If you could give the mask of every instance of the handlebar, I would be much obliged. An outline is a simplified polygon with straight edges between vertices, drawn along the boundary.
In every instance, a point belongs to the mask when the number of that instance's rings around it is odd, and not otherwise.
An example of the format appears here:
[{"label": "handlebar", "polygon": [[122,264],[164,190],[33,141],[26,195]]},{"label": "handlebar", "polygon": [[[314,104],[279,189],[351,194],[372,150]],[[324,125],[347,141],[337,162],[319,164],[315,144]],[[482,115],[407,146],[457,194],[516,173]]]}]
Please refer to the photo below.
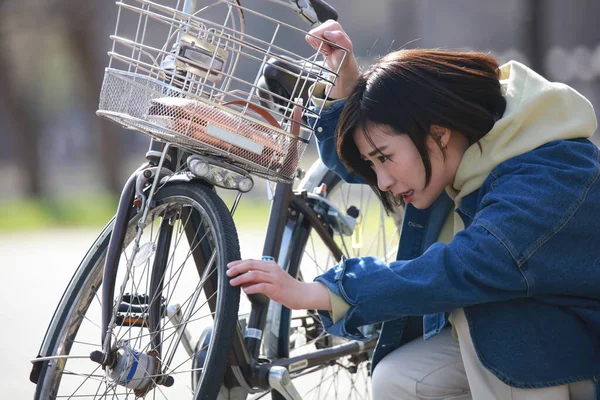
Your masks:
[{"label": "handlebar", "polygon": [[323,0],[287,0],[297,13],[312,26],[318,22],[324,22],[330,19],[337,20],[338,18],[338,13],[334,8]]},{"label": "handlebar", "polygon": [[338,17],[337,11],[329,4],[322,0],[309,0],[311,4],[317,15],[319,22],[324,22],[331,19],[337,21]]},{"label": "handlebar", "polygon": [[[321,22],[322,23],[328,20],[338,20],[338,14],[336,10],[324,0],[270,0],[272,1],[282,3],[286,3],[306,21],[311,25]],[[197,0],[184,0],[183,11],[189,14],[193,14],[198,9]],[[239,4],[239,0],[234,1]]]}]

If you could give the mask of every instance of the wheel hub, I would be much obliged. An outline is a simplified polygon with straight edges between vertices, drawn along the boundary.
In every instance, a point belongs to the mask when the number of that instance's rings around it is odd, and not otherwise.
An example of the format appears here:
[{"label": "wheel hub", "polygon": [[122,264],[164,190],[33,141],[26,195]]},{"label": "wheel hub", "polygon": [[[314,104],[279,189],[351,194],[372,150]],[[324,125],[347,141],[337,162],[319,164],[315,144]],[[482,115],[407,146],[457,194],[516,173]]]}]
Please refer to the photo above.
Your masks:
[{"label": "wheel hub", "polygon": [[[127,388],[133,390],[136,397],[143,397],[153,388],[157,385],[171,386],[174,382],[172,377],[160,373],[161,364],[158,357],[158,353],[154,350],[145,353],[131,347],[128,340],[123,340],[117,343],[117,347],[114,351],[110,358],[112,362],[106,366],[105,371],[108,383],[113,386],[122,386]],[[100,358],[96,351],[89,357],[94,361],[98,362]]]},{"label": "wheel hub", "polygon": [[115,385],[123,386],[133,390],[137,396],[145,395],[153,385],[153,380],[157,375],[156,373],[159,365],[158,360],[155,355],[144,353],[132,348],[128,341],[120,341],[117,345],[114,361],[111,365],[106,368],[106,374],[109,382]]}]

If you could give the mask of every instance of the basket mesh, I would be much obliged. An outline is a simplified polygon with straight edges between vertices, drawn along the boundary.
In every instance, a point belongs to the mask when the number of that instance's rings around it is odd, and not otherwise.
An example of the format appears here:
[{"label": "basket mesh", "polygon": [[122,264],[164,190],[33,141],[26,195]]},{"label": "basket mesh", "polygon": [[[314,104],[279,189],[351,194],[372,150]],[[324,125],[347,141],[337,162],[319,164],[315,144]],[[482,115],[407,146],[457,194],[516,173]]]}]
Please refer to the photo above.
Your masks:
[{"label": "basket mesh", "polygon": [[[117,3],[120,9],[110,57],[101,92],[98,115],[112,120],[126,127],[193,152],[217,156],[258,176],[280,182],[291,182],[320,113],[294,101],[295,97],[312,95],[309,87],[320,82],[332,85],[338,72],[326,69],[321,54],[311,49],[313,55],[308,57],[290,52],[279,40],[283,37],[305,45],[303,31],[229,1],[217,1],[191,16],[167,5],[143,0],[122,0]],[[271,74],[285,72],[286,78],[291,84],[286,93],[261,84],[268,69]],[[243,32],[244,20],[253,19],[267,34],[264,39]]]},{"label": "basket mesh", "polygon": [[210,154],[228,159],[233,164],[239,166],[258,176],[276,181],[289,182],[293,177],[300,159],[308,145],[302,140],[272,127],[258,115],[254,118],[223,109],[204,101],[176,92],[171,91],[175,96],[166,96],[164,86],[150,78],[107,71],[105,75],[101,94],[99,115],[110,119],[129,129],[135,130],[157,139],[186,149],[194,153]]}]

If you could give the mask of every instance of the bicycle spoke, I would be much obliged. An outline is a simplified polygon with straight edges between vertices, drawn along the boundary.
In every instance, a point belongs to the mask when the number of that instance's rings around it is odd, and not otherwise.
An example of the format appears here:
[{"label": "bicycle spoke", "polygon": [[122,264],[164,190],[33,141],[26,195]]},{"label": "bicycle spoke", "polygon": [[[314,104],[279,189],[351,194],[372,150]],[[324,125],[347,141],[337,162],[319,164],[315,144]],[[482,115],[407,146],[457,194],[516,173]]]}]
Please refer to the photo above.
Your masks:
[{"label": "bicycle spoke", "polygon": [[99,343],[83,342],[84,341],[73,340],[72,343],[76,344],[89,346],[96,347],[101,347]]},{"label": "bicycle spoke", "polygon": [[68,370],[64,369],[66,370],[62,370],[62,373],[66,375],[85,377],[86,379],[90,379],[103,381],[105,377],[104,375],[83,374],[78,373]]},{"label": "bicycle spoke", "polygon": [[[355,205],[360,211],[355,228],[357,236],[363,238],[361,243],[355,243],[355,237],[345,236],[336,231],[334,239],[346,257],[358,257],[362,254],[378,256],[387,261],[395,256],[392,243],[397,237],[398,230],[396,224],[390,224],[378,198],[369,187],[362,185],[350,185],[342,183],[333,186],[328,194],[328,199],[342,212]],[[337,360],[335,365],[325,364],[291,375],[303,399],[309,400],[334,399],[367,400],[371,398],[368,371],[370,364],[358,355]],[[292,315],[292,324],[290,330],[290,357],[299,356],[344,343],[344,339],[334,337],[323,331],[320,320],[314,312],[305,313],[296,310]],[[338,263],[316,233],[312,230],[306,239],[304,252],[301,260],[297,278],[309,281],[333,267]]]},{"label": "bicycle spoke", "polygon": [[[143,398],[152,399],[194,398],[194,384],[190,379],[191,375],[201,376],[212,373],[214,368],[205,369],[197,354],[191,354],[181,343],[183,330],[189,337],[186,341],[193,350],[204,331],[218,323],[218,307],[224,306],[219,292],[222,267],[227,260],[221,261],[222,255],[231,260],[239,259],[239,250],[227,248],[214,227],[223,228],[221,218],[217,218],[198,204],[208,201],[205,194],[211,190],[204,188],[191,204],[185,197],[175,197],[170,202],[158,203],[149,213],[143,230],[138,229],[137,216],[130,222],[118,265],[111,324],[111,344],[121,357],[130,357],[134,352],[139,355],[135,378],[124,381],[128,374],[135,373],[128,363],[131,358],[122,358],[126,364],[113,364],[103,373],[99,366],[87,357],[66,360],[61,369],[54,369],[54,375],[60,377],[60,388],[56,392],[58,398],[135,399],[140,395],[133,388],[142,381],[152,385],[140,389],[149,391]],[[100,349],[102,299],[100,295],[102,275],[101,271],[92,275],[98,280],[84,287],[85,291],[78,298],[89,303],[69,307],[79,311],[81,325],[71,339],[67,337],[60,340],[68,344],[67,354],[89,354],[91,350]],[[156,247],[165,236],[160,234],[166,226],[173,229],[163,253],[164,266],[157,266]],[[221,354],[217,359],[223,359],[226,346],[222,343],[203,350],[208,358],[214,352]],[[161,378],[166,374],[176,379],[172,387],[151,384],[152,379]],[[159,320],[149,325],[150,305],[160,307]],[[179,308],[180,318],[173,319],[166,314],[169,306]],[[221,331],[226,327],[234,326],[232,322],[221,322]],[[238,300],[230,296],[229,305],[237,306]],[[157,365],[149,357],[155,357],[162,371],[153,370]],[[196,265],[196,260],[206,260],[206,265]],[[217,198],[213,193],[208,193],[209,198]],[[139,250],[134,249],[135,243],[139,243]],[[104,259],[100,256],[97,268]],[[153,353],[154,349],[160,349],[160,353]],[[160,333],[160,340],[153,339]],[[154,267],[161,269],[153,272]],[[235,314],[230,314],[235,321]]]},{"label": "bicycle spoke", "polygon": [[[107,390],[104,394],[99,397],[97,393],[94,395],[59,395],[55,397],[58,399],[63,399],[61,398],[70,399],[76,399],[85,398],[100,399],[105,398],[105,394],[109,392]],[[116,393],[116,390],[114,394],[113,393],[113,398],[115,398],[115,396],[130,396],[131,392]]]},{"label": "bicycle spoke", "polygon": [[72,372],[73,371],[63,370],[63,374],[79,376],[84,376],[85,378],[81,383],[73,392],[71,396],[72,396],[89,380],[94,380],[96,379],[100,381],[100,385],[105,381],[105,377],[102,375],[95,376],[93,375],[100,367],[98,366],[92,373],[88,375],[84,375]]},{"label": "bicycle spoke", "polygon": [[101,328],[99,324],[94,321],[93,321],[88,317],[84,315],[84,319],[98,328]]}]

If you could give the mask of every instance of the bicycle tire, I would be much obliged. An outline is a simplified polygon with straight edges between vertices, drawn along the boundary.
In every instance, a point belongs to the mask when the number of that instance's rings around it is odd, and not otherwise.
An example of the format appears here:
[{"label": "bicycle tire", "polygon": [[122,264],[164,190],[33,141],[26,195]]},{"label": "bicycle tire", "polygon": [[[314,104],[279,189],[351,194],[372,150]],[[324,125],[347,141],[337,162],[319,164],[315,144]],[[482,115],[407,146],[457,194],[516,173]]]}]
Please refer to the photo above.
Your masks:
[{"label": "bicycle tire", "polygon": [[[347,244],[341,247],[345,256],[354,258],[362,253],[388,259],[395,258],[395,250],[397,246],[399,219],[392,223],[384,223],[384,213],[380,201],[368,185],[350,185],[340,179],[334,172],[327,169],[319,159],[310,169],[297,190],[311,192],[316,188],[326,189],[326,198],[335,203],[334,197],[342,198],[342,204],[338,204],[340,211],[345,212],[350,205],[351,192],[358,195],[359,199],[353,199],[352,204],[359,200],[362,217],[376,209],[379,213],[375,216],[383,223],[379,227],[380,232],[371,236],[378,237],[383,232],[383,240],[387,242],[381,246],[370,247],[364,252],[364,245],[358,251]],[[290,373],[303,399],[370,399],[370,371],[369,354],[362,354],[360,359],[351,360],[347,357],[337,360],[336,365],[324,367],[302,377]],[[281,307],[277,351],[278,357],[290,357],[309,350],[302,350],[297,342],[304,340],[307,343],[313,342],[312,347],[321,348],[343,343],[344,339],[332,337],[324,332],[322,325],[315,311],[300,312]],[[320,240],[307,223],[297,222],[288,242],[291,245],[280,254],[280,261],[292,276],[301,279],[312,280],[316,271],[307,271],[312,266],[307,266],[306,259],[310,259],[308,264],[317,264],[318,253],[327,253],[323,246],[320,251],[307,251],[307,248]],[[320,260],[327,259],[328,265],[317,266],[316,274],[322,273],[337,264],[331,255],[321,254]],[[364,230],[374,228],[363,220],[355,229]],[[302,325],[309,321],[304,327],[293,327],[292,323],[293,319],[302,321]],[[272,400],[282,400],[280,393],[272,392]],[[339,244],[344,240],[340,234],[333,234]],[[318,384],[312,384],[317,377],[310,375],[318,375]],[[367,196],[366,200],[360,198],[363,194]],[[290,340],[293,336],[297,336],[294,341]],[[302,333],[307,337],[301,338]],[[368,205],[371,200],[373,205]]]},{"label": "bicycle tire", "polygon": [[[154,224],[161,223],[166,212],[177,230],[171,243],[173,251],[167,259],[167,269],[177,275],[165,275],[163,296],[167,302],[184,300],[181,309],[192,318],[179,324],[166,322],[166,308],[161,312],[164,343],[162,348],[167,348],[167,339],[173,347],[173,363],[167,367],[176,380],[172,387],[157,386],[151,389],[158,398],[176,398],[215,399],[224,377],[231,338],[237,322],[240,289],[231,286],[225,274],[227,262],[241,258],[236,229],[227,207],[212,189],[200,183],[168,183],[156,192],[144,232],[154,233]],[[87,253],[68,286],[49,326],[41,353],[45,356],[90,354],[91,349],[100,349],[100,322],[99,297],[104,261],[114,220],[107,226]],[[88,359],[64,359],[44,361],[38,375],[35,399],[49,399],[85,396],[92,398],[108,395],[112,398],[132,398],[133,392],[124,386],[116,385],[105,376],[99,366]],[[199,281],[195,263],[186,264],[195,248],[208,260],[207,250],[216,252],[216,261],[200,289],[205,289],[211,282],[217,289],[215,295],[205,298],[205,302],[198,310],[190,299],[198,289],[198,285],[180,297],[177,289],[194,282],[189,276]],[[129,295],[130,303],[121,321],[128,319],[129,327],[122,321],[114,336],[142,345],[146,339],[142,333],[148,326],[143,314],[136,321],[132,310],[134,302],[144,298],[142,292],[139,296]],[[208,347],[194,346],[193,355],[179,354],[184,346],[173,339],[177,330],[185,323],[193,339],[199,339],[209,328],[210,338]],[[139,289],[149,281],[152,252],[140,258],[142,246],[132,261],[131,281],[135,283],[134,270],[140,268],[141,277],[132,288]],[[181,266],[175,268],[180,256],[176,247],[188,241],[182,238],[194,228],[193,238],[201,228],[205,233],[188,251]],[[129,222],[123,254],[127,252],[135,232],[139,215],[134,215]],[[215,311],[207,314],[214,319],[212,324],[198,323],[205,317],[196,314],[207,303],[214,303]],[[81,374],[71,368],[81,366],[88,369],[92,374]],[[194,369],[202,372],[194,384],[193,378]],[[191,387],[184,383],[192,379]],[[145,250],[153,247],[152,241],[148,245]],[[181,396],[182,392],[190,394],[186,397]],[[172,349],[168,348],[163,356]]]}]

